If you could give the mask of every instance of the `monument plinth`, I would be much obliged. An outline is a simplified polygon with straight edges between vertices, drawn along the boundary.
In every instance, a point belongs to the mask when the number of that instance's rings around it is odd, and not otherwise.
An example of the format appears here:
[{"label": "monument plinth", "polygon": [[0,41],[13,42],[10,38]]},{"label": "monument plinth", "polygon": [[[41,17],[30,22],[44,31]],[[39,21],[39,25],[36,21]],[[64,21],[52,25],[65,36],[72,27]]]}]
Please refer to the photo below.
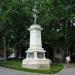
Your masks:
[{"label": "monument plinth", "polygon": [[42,30],[41,26],[37,25],[38,24],[34,24],[30,26],[31,27],[27,29],[30,31],[30,48],[26,51],[27,57],[26,55],[26,59],[23,60],[22,65],[23,68],[38,69],[49,69],[50,67],[50,60],[45,58],[45,53],[46,51],[42,48],[41,35],[41,30]]},{"label": "monument plinth", "polygon": [[37,69],[49,69],[50,67],[50,60],[45,58],[45,52],[46,52],[42,47],[41,33],[41,30],[44,28],[40,28],[42,27],[36,23],[38,17],[37,16],[39,12],[37,11],[36,6],[36,1],[33,9],[33,12],[34,24],[30,26],[31,27],[27,29],[30,31],[30,44],[29,48],[26,52],[26,60],[25,58],[22,62],[22,67],[24,68]]}]

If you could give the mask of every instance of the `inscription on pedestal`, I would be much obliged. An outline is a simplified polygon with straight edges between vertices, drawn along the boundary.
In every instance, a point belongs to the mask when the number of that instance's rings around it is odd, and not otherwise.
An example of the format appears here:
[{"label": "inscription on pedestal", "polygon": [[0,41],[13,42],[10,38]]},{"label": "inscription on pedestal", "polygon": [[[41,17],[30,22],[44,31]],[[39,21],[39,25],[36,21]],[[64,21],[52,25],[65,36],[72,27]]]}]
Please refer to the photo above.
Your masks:
[{"label": "inscription on pedestal", "polygon": [[34,53],[28,53],[28,58],[34,58]]},{"label": "inscription on pedestal", "polygon": [[44,53],[42,53],[38,52],[37,54],[37,58],[41,58],[40,59],[44,58]]}]

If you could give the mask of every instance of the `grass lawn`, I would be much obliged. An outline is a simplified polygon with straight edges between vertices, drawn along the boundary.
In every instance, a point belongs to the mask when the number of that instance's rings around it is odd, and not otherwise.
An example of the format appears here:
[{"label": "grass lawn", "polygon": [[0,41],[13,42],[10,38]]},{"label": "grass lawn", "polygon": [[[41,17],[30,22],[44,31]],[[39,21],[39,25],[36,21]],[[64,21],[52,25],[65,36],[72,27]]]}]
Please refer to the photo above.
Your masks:
[{"label": "grass lawn", "polygon": [[5,61],[0,61],[0,66],[1,66],[13,69],[21,71],[31,72],[36,73],[49,74],[53,74],[58,72],[64,67],[63,64],[51,64],[51,68],[48,70],[36,70],[24,68],[21,67],[22,61],[20,60],[11,60],[4,62]]}]

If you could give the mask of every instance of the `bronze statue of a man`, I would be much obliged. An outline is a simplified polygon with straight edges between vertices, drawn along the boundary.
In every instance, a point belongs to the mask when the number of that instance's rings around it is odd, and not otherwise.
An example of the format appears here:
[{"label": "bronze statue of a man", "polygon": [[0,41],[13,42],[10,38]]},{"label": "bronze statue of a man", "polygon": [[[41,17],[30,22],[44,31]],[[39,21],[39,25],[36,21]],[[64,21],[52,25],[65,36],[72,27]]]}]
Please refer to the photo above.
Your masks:
[{"label": "bronze statue of a man", "polygon": [[38,17],[37,15],[39,14],[39,13],[36,7],[36,1],[34,7],[32,10],[33,12],[34,23],[35,25]]}]

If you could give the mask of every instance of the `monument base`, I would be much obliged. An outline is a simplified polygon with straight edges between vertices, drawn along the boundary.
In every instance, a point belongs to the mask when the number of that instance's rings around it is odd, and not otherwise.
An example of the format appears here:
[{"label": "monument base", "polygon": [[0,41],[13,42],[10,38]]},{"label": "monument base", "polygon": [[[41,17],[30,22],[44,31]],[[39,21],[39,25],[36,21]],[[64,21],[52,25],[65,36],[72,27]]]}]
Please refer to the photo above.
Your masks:
[{"label": "monument base", "polygon": [[35,69],[40,69],[45,70],[50,69],[50,60],[48,59],[24,59],[22,62],[22,68],[26,68]]}]

